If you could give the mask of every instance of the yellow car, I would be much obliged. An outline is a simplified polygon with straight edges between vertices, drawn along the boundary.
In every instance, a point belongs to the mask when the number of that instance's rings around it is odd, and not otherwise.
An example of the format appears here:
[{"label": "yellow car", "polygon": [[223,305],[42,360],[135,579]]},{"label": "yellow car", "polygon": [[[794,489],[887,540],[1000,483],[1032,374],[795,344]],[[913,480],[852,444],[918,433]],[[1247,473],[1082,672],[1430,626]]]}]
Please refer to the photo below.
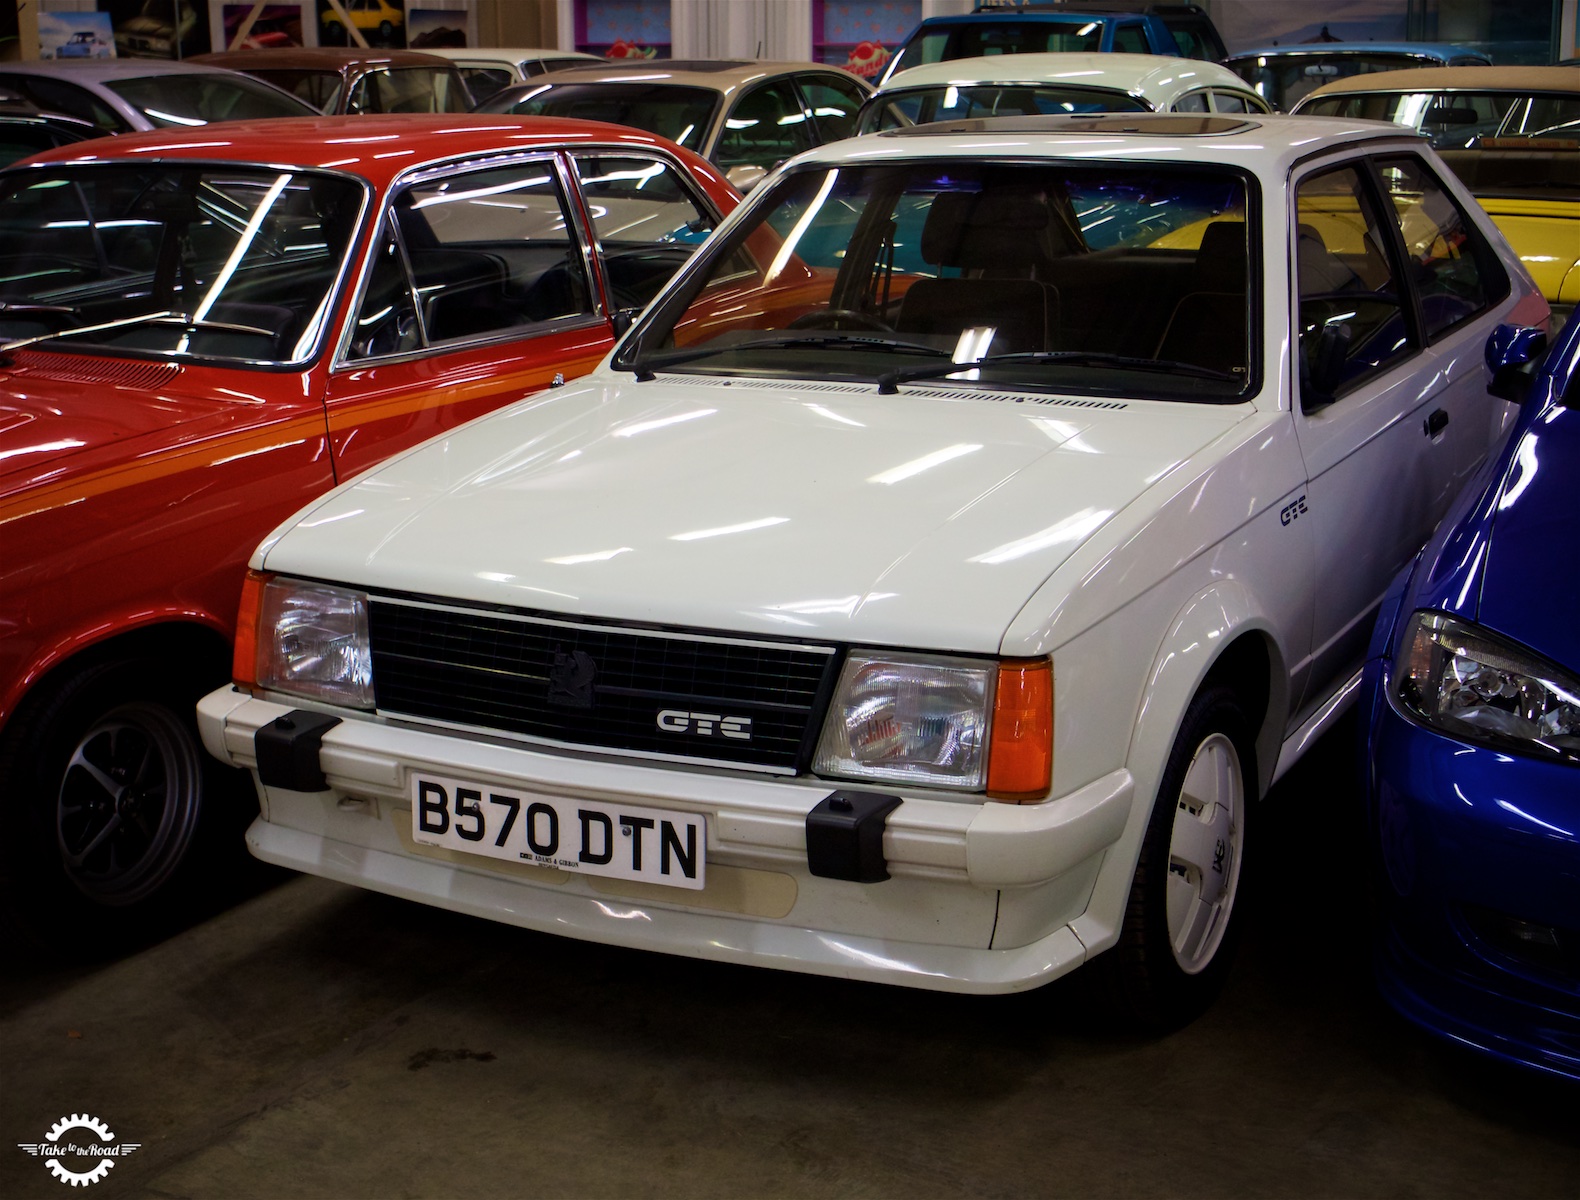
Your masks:
[{"label": "yellow car", "polygon": [[[401,6],[388,0],[341,0],[341,6],[355,28],[366,33],[376,33],[380,43],[389,43],[396,31],[404,26],[404,13]],[[339,13],[331,7],[323,13],[321,19],[324,32],[328,39],[344,43],[347,35],[344,23]]]},{"label": "yellow car", "polygon": [[1554,308],[1555,319],[1565,317],[1580,298],[1580,66],[1509,66],[1418,69],[1376,73],[1339,80],[1315,90],[1295,108],[1296,114],[1389,120],[1420,129],[1497,224]]}]

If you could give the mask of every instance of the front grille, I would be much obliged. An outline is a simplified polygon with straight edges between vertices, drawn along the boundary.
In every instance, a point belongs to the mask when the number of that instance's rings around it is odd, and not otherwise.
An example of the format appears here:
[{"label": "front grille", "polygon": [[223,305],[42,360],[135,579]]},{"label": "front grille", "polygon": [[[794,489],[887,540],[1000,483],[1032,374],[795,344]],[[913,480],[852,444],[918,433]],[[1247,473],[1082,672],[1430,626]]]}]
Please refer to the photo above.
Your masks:
[{"label": "front grille", "polygon": [[488,729],[579,746],[704,760],[783,771],[799,770],[837,662],[833,648],[573,623],[533,615],[470,610],[412,601],[374,598],[369,608],[376,703],[381,712]]}]

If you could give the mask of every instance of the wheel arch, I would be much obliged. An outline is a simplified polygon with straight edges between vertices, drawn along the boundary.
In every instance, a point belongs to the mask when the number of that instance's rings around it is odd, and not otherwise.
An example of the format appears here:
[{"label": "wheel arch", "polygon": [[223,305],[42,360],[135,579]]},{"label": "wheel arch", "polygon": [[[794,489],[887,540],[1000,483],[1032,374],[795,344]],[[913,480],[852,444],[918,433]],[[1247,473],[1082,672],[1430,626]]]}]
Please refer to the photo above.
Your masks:
[{"label": "wheel arch", "polygon": [[1091,955],[1116,944],[1142,844],[1169,755],[1193,698],[1209,683],[1224,682],[1239,694],[1256,734],[1257,776],[1255,798],[1263,794],[1271,782],[1289,703],[1286,660],[1276,623],[1248,587],[1237,580],[1225,578],[1202,590],[1179,609],[1152,661],[1131,733],[1126,762],[1135,783],[1135,801],[1124,834],[1104,859],[1086,912],[1071,925]]},{"label": "wheel arch", "polygon": [[212,620],[192,614],[182,614],[127,628],[121,628],[96,637],[90,633],[59,642],[38,656],[21,678],[18,686],[7,696],[0,736],[13,727],[39,697],[48,695],[63,679],[119,657],[139,654],[175,656],[191,669],[213,671],[217,686],[229,677],[232,648],[230,631]]},{"label": "wheel arch", "polygon": [[1280,644],[1277,626],[1250,590],[1233,579],[1206,588],[1181,608],[1155,657],[1132,735],[1129,762],[1165,760],[1192,698],[1210,683],[1224,683],[1237,693],[1256,732],[1257,795],[1264,793],[1271,783],[1289,705],[1287,660]]}]

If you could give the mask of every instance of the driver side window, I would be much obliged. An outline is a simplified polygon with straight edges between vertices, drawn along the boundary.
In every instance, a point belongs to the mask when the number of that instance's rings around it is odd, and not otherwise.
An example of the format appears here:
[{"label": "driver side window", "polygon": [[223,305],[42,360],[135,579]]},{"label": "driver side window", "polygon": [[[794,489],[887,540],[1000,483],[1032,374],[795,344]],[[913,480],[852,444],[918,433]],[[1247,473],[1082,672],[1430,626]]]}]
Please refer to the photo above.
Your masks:
[{"label": "driver side window", "polygon": [[644,308],[714,227],[713,216],[698,203],[675,168],[660,159],[599,153],[577,154],[574,161],[616,308],[637,309]]},{"label": "driver side window", "polygon": [[1299,359],[1302,404],[1307,412],[1332,402],[1360,381],[1374,375],[1413,353],[1416,347],[1403,302],[1403,292],[1391,266],[1388,252],[1391,218],[1383,218],[1360,166],[1348,166],[1311,175],[1300,182],[1296,196],[1295,279],[1298,299]]},{"label": "driver side window", "polygon": [[1378,168],[1398,217],[1404,238],[1407,268],[1419,294],[1425,334],[1430,342],[1507,294],[1508,280],[1474,225],[1419,158],[1410,155],[1378,160]]},{"label": "driver side window", "polygon": [[399,354],[420,348],[421,338],[408,270],[392,225],[386,221],[384,234],[378,247],[361,308],[357,316],[348,355],[353,360]]}]

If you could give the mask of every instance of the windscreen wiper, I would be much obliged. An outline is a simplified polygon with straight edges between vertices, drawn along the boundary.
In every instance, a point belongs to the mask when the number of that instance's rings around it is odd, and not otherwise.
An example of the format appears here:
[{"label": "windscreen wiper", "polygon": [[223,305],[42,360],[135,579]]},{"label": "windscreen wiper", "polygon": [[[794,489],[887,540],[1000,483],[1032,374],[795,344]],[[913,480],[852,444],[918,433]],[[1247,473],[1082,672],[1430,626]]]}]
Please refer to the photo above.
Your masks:
[{"label": "windscreen wiper", "polygon": [[1192,377],[1240,384],[1243,380],[1235,374],[1176,360],[1165,360],[1089,351],[1029,351],[994,355],[979,360],[926,366],[886,373],[877,377],[878,394],[896,394],[899,384],[910,381],[941,377],[968,370],[1005,364],[1058,364],[1111,366],[1129,369],[1185,375]]},{"label": "windscreen wiper", "polygon": [[75,307],[63,305],[22,302],[14,302],[0,301],[0,315],[11,314],[53,314],[78,315],[81,311]]},{"label": "windscreen wiper", "polygon": [[211,330],[244,333],[273,338],[276,332],[252,325],[194,318],[176,311],[157,311],[101,323],[27,337],[0,345],[0,351],[9,351],[38,343],[127,328],[143,324],[171,325],[190,330]]},{"label": "windscreen wiper", "polygon": [[811,347],[829,348],[836,347],[901,351],[925,354],[931,356],[944,356],[951,353],[934,346],[878,335],[839,336],[818,335],[814,336],[784,336],[689,348],[668,353],[638,358],[622,369],[634,372],[638,383],[652,381],[658,370],[707,357],[742,350],[777,349]]}]

